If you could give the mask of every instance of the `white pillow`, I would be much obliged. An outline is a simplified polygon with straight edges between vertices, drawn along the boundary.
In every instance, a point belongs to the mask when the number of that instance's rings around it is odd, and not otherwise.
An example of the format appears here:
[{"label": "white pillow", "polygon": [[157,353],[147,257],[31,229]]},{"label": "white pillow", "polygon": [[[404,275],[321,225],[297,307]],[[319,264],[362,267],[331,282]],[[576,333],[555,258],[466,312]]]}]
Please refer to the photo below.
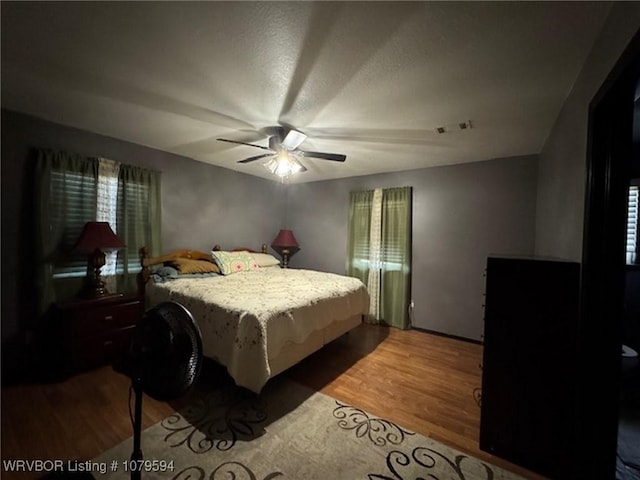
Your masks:
[{"label": "white pillow", "polygon": [[281,262],[273,256],[269,254],[261,253],[252,253],[255,263],[260,267],[264,267],[279,266]]}]

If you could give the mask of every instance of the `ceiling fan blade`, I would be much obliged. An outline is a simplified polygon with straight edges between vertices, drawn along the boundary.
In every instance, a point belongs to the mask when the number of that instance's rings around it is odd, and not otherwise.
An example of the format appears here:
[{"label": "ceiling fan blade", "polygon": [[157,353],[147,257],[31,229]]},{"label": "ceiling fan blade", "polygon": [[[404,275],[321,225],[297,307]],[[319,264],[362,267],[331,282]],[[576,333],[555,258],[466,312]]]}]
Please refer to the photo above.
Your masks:
[{"label": "ceiling fan blade", "polygon": [[254,144],[240,141],[230,140],[221,138],[217,138],[218,141],[220,141],[237,144],[250,146],[262,149],[271,151],[271,149],[270,148],[259,145]]},{"label": "ceiling fan blade", "polygon": [[295,150],[298,146],[304,142],[307,137],[304,133],[293,129],[291,129],[284,138],[281,143],[282,147],[288,150]]},{"label": "ceiling fan blade", "polygon": [[335,161],[340,162],[344,162],[346,159],[346,155],[329,153],[317,152],[301,151],[305,157],[310,157],[327,160]]},{"label": "ceiling fan blade", "polygon": [[236,163],[247,163],[261,159],[267,157],[274,155],[273,153],[266,153],[268,154],[264,154],[247,158],[239,161]]}]

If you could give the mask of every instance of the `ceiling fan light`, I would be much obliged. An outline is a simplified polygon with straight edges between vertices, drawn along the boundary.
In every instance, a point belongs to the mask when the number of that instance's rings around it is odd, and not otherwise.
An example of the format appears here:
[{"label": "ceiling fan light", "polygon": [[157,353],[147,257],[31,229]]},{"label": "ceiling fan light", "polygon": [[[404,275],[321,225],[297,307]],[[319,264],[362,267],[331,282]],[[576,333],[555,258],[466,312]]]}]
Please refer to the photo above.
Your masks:
[{"label": "ceiling fan light", "polygon": [[290,159],[290,169],[292,174],[300,172],[303,168],[302,164],[297,160],[297,159],[294,158]]},{"label": "ceiling fan light", "polygon": [[288,154],[287,152],[281,152],[278,154],[273,156],[262,165],[272,174],[284,178],[301,171],[303,168],[302,164],[295,157],[295,155]]}]

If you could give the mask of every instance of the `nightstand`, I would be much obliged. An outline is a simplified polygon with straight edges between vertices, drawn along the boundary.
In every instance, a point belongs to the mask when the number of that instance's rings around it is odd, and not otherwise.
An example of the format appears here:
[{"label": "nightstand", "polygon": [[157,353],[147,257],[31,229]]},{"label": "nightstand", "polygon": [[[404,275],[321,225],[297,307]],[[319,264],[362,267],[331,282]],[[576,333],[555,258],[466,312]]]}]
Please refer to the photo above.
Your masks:
[{"label": "nightstand", "polygon": [[144,313],[144,302],[140,297],[119,295],[115,294],[99,299],[75,299],[56,304],[57,314],[57,324],[61,337],[60,349],[62,353],[63,369],[67,374],[111,363],[124,353],[128,348],[136,325]]}]

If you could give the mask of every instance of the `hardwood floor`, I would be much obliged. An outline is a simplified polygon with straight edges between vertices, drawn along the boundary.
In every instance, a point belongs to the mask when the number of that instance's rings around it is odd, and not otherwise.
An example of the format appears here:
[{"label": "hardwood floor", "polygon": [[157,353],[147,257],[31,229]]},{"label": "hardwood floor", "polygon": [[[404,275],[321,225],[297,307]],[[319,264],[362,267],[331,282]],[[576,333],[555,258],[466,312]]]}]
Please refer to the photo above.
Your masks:
[{"label": "hardwood floor", "polygon": [[[409,331],[362,325],[349,334],[340,338],[283,374],[344,403],[348,403],[465,452],[532,479],[542,478],[479,450],[478,443],[480,409],[476,399],[481,381],[480,365],[482,346],[413,330]],[[132,435],[128,407],[129,383],[127,378],[107,366],[57,382],[3,386],[1,404],[1,455],[3,460],[15,459],[88,460]],[[143,428],[151,426],[222,381],[220,369],[210,368],[205,371],[197,386],[178,402],[162,403],[145,396],[143,407]],[[32,479],[43,475],[7,473],[3,465],[1,478]]]}]

